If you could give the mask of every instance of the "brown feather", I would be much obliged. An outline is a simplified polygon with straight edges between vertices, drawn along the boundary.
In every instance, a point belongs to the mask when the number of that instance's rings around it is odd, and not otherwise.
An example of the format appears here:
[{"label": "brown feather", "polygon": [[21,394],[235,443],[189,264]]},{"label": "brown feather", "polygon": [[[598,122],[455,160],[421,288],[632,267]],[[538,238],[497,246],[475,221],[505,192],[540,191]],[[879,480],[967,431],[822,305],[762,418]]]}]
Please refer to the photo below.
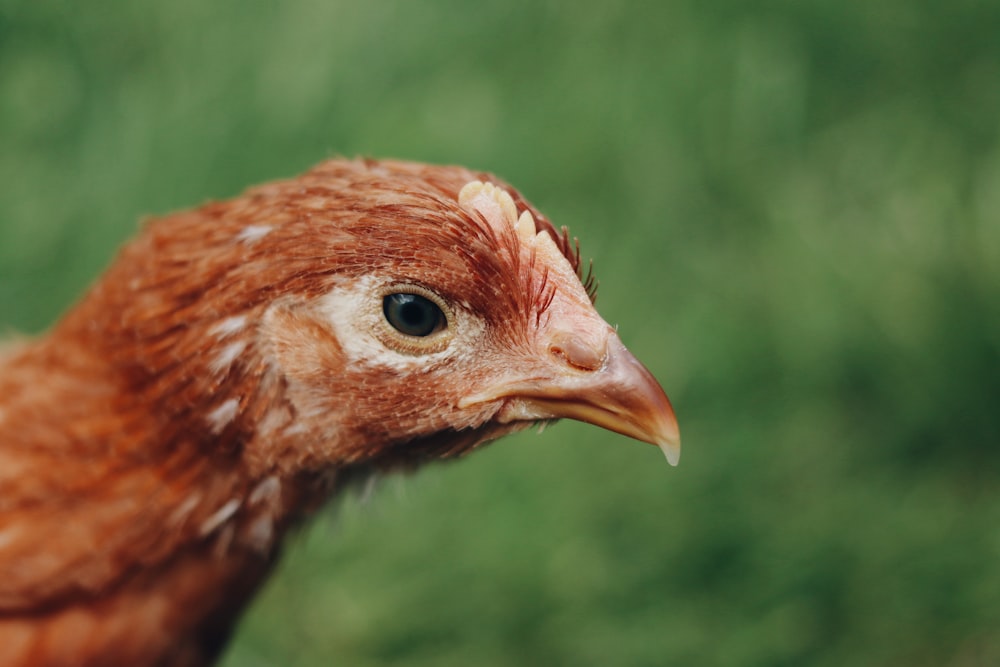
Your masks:
[{"label": "brown feather", "polygon": [[[238,198],[151,220],[75,307],[45,336],[0,354],[0,660],[0,665],[205,665],[219,652],[240,611],[273,565],[283,535],[331,495],[368,471],[411,467],[427,460],[457,456],[485,442],[529,425],[530,421],[496,421],[500,402],[459,409],[462,398],[510,364],[509,351],[530,346],[556,294],[549,270],[524,251],[513,228],[502,228],[458,205],[458,193],[469,180],[490,181],[509,191],[519,211],[528,210],[582,279],[579,246],[510,188],[487,173],[406,163],[333,160],[299,177],[254,188]],[[355,364],[321,303],[335,287],[383,274],[429,290],[480,319],[485,330],[475,364],[445,368],[428,364],[402,383],[393,367]],[[585,287],[592,299],[595,283],[589,273]]]}]

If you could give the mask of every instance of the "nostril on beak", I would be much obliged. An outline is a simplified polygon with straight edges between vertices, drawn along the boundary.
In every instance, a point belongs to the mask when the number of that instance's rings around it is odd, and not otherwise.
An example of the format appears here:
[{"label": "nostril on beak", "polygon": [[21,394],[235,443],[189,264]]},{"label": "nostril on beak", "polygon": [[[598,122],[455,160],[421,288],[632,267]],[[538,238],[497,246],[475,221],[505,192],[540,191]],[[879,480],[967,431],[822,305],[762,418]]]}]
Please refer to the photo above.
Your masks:
[{"label": "nostril on beak", "polygon": [[607,342],[606,338],[598,344],[594,341],[586,341],[579,336],[570,332],[557,332],[553,337],[550,347],[550,351],[553,355],[562,359],[568,364],[581,370],[594,371],[601,369],[604,365],[607,355]]}]

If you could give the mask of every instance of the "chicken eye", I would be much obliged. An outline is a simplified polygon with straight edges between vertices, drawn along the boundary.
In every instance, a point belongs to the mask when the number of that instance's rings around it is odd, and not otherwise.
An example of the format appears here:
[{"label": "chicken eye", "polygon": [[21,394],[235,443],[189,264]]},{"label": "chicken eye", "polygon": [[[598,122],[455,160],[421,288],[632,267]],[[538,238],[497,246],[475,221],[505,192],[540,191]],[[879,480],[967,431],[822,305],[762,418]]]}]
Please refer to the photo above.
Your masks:
[{"label": "chicken eye", "polygon": [[406,335],[417,337],[425,337],[442,330],[446,325],[446,318],[440,307],[430,300],[420,295],[408,293],[395,293],[387,295],[383,298],[383,312],[386,319],[397,331]]}]

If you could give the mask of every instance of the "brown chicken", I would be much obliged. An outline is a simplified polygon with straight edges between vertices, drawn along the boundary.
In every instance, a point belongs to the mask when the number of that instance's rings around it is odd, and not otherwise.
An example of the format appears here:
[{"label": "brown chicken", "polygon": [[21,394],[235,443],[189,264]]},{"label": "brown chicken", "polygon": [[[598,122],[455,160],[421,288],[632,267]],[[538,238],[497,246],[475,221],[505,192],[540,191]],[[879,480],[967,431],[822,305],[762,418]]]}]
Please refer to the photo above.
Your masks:
[{"label": "brown chicken", "polygon": [[124,248],[112,266],[47,336],[0,350],[0,665],[203,665],[218,656],[240,612],[268,573],[290,528],[354,479],[460,455],[512,431],[562,417],[582,420],[660,446],[674,465],[679,455],[679,430],[663,390],[592,307],[592,280],[582,281],[579,248],[510,188],[489,174],[409,163],[334,160],[296,179],[255,187],[239,198],[154,220]]}]

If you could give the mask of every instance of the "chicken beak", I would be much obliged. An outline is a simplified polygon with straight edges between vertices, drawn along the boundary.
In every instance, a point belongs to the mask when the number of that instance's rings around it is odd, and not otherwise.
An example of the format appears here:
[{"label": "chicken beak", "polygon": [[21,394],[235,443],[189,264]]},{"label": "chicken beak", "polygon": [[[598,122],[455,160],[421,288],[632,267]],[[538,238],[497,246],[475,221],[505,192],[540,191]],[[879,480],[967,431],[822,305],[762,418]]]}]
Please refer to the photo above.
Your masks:
[{"label": "chicken beak", "polygon": [[669,399],[655,378],[624,346],[616,334],[612,332],[608,337],[606,354],[600,367],[592,371],[583,371],[564,363],[553,365],[554,371],[545,377],[507,382],[468,398],[461,403],[469,405],[487,400],[507,399],[496,418],[502,422],[567,418],[589,423],[658,446],[671,465],[677,466],[681,450],[678,424]]}]

